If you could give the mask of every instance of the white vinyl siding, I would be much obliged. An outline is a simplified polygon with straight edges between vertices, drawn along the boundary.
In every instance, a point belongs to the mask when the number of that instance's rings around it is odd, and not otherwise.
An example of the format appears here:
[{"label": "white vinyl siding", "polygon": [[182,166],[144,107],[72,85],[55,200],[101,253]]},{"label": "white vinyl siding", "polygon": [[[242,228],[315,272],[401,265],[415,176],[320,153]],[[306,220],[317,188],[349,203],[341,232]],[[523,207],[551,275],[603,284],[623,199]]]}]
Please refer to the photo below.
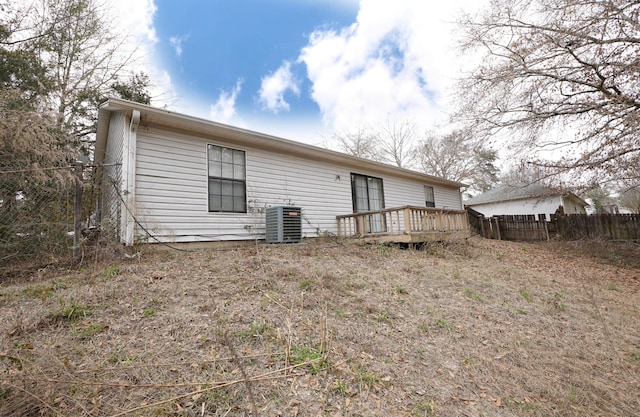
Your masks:
[{"label": "white vinyl siding", "polygon": [[[246,158],[246,183],[247,213],[230,213],[208,212],[207,144],[211,143],[236,149],[235,144],[213,138],[204,138],[140,128],[137,137],[136,199],[135,210],[138,220],[157,238],[163,241],[207,241],[264,238],[265,209],[277,205],[299,206],[302,210],[303,237],[313,237],[328,233],[336,233],[336,215],[353,213],[350,174],[355,170],[336,164],[319,162],[263,150],[243,147]],[[424,183],[356,170],[358,174],[383,178],[385,206],[389,208],[405,205],[424,206]],[[450,208],[462,209],[458,189],[434,186],[437,206],[442,201]],[[138,237],[144,237],[144,231],[137,230]]]},{"label": "white vinyl siding", "polygon": [[546,220],[550,220],[550,216],[556,211],[561,203],[561,199],[558,195],[553,197],[521,199],[499,202],[491,202],[487,203],[470,205],[473,209],[481,213],[487,217],[491,217],[495,215],[536,215],[545,214]]}]

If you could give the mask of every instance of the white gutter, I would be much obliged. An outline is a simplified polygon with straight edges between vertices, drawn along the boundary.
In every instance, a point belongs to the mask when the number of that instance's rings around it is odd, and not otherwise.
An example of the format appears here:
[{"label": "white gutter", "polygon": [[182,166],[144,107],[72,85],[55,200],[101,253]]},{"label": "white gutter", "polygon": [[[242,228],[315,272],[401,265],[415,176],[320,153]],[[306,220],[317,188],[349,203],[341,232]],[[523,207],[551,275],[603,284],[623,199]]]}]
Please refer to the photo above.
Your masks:
[{"label": "white gutter", "polygon": [[141,123],[145,126],[157,126],[188,133],[200,135],[205,138],[212,138],[227,139],[244,145],[314,160],[336,163],[384,174],[394,175],[426,183],[460,188],[466,186],[464,184],[402,168],[389,165],[302,143],[244,129],[218,123],[212,121],[173,112],[121,99],[110,99],[101,106],[101,111],[125,111],[138,110],[141,115]]}]

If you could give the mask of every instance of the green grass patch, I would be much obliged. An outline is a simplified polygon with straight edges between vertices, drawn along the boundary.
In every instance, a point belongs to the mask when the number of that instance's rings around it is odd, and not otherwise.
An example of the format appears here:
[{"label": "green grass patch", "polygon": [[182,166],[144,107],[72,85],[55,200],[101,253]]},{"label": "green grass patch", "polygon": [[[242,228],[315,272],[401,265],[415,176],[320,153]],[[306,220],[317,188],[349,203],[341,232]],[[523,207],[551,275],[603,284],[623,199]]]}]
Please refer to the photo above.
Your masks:
[{"label": "green grass patch", "polygon": [[311,374],[315,375],[321,370],[328,368],[328,362],[319,348],[318,347],[296,346],[291,346],[290,353],[290,361],[292,365],[297,365],[305,363],[308,364],[304,367],[309,370]]},{"label": "green grass patch", "polygon": [[396,293],[400,295],[403,295],[408,294],[408,290],[405,288],[401,286],[397,286],[396,289]]},{"label": "green grass patch", "polygon": [[423,402],[414,407],[411,412],[411,416],[420,417],[436,417],[436,405],[432,400],[427,402]]},{"label": "green grass patch", "polygon": [[483,301],[482,297],[478,293],[473,290],[469,288],[466,288],[464,291],[465,296],[475,301],[481,302]]},{"label": "green grass patch", "polygon": [[359,384],[359,388],[361,392],[367,390],[369,390],[379,383],[380,379],[377,374],[373,371],[359,364],[355,369],[354,373],[357,379]]},{"label": "green grass patch", "polygon": [[101,332],[109,326],[102,324],[91,323],[83,326],[78,326],[72,325],[71,332],[73,336],[78,338],[82,340],[86,340],[91,338],[95,335]]},{"label": "green grass patch", "polygon": [[526,288],[521,288],[519,292],[521,296],[525,301],[530,302],[534,299],[533,298],[532,296]]},{"label": "green grass patch", "polygon": [[58,311],[53,313],[49,313],[49,318],[54,321],[67,321],[72,322],[77,321],[81,319],[86,318],[87,314],[91,311],[91,308],[77,301],[72,301],[68,303],[61,299],[60,300],[60,307]]},{"label": "green grass patch", "polygon": [[304,291],[306,291],[310,290],[313,286],[313,281],[309,279],[305,279],[299,282],[299,288]]},{"label": "green grass patch", "polygon": [[119,265],[115,264],[111,264],[111,265],[104,269],[100,274],[102,276],[106,278],[113,278],[119,275],[121,271]]},{"label": "green grass patch", "polygon": [[261,323],[254,321],[251,325],[249,329],[240,331],[236,333],[236,336],[244,338],[250,338],[261,339],[268,335],[273,333],[274,329],[272,325],[268,323]]},{"label": "green grass patch", "polygon": [[453,329],[453,324],[448,321],[444,319],[440,319],[436,320],[436,326],[442,329],[446,329],[450,330]]}]

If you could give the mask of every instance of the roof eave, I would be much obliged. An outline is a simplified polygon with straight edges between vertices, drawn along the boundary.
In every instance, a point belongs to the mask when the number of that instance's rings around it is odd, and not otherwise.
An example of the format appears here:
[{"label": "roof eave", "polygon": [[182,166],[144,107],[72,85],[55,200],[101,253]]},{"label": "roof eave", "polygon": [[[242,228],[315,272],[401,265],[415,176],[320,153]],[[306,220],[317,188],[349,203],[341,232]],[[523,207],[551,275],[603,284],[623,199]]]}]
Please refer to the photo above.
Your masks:
[{"label": "roof eave", "polygon": [[120,99],[109,99],[100,106],[98,130],[96,142],[96,162],[98,154],[98,145],[101,144],[103,157],[108,127],[108,118],[106,114],[115,111],[129,111],[135,109],[141,112],[141,125],[163,127],[185,132],[196,133],[232,140],[241,144],[301,157],[328,162],[339,163],[380,173],[386,173],[420,181],[449,187],[462,188],[465,184],[365,159],[326,149],[278,137],[211,121]]}]

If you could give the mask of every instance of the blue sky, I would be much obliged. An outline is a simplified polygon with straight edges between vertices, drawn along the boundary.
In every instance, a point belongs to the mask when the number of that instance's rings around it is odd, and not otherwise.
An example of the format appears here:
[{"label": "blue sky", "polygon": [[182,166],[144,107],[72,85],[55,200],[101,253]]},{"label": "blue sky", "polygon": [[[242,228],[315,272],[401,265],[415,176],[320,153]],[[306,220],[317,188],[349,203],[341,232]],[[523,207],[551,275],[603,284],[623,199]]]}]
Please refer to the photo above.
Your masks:
[{"label": "blue sky", "polygon": [[326,143],[333,132],[345,132],[360,125],[379,123],[384,120],[412,119],[423,129],[439,129],[446,125],[451,103],[452,86],[462,61],[454,49],[455,17],[460,10],[472,10],[487,0],[451,0],[444,2],[421,0],[184,0],[119,0],[117,21],[139,42],[140,67],[151,76],[156,88],[152,104],[188,114],[313,144]]},{"label": "blue sky", "polygon": [[[249,0],[221,1],[193,0],[185,2],[178,2],[170,0],[155,0],[157,10],[154,17],[154,26],[160,41],[157,48],[158,57],[175,79],[175,88],[195,101],[209,102],[215,98],[238,89],[235,102],[237,112],[248,117],[285,119],[281,122],[303,119],[314,119],[320,110],[307,92],[310,88],[303,66],[296,63],[300,50],[307,44],[309,36],[315,28],[339,28],[350,25],[357,16],[357,3],[345,2],[342,6],[336,2],[323,3],[318,1],[280,1]],[[263,78],[275,74],[284,62],[290,62],[288,68],[296,87],[282,92],[284,103],[270,102],[260,92]]]}]

